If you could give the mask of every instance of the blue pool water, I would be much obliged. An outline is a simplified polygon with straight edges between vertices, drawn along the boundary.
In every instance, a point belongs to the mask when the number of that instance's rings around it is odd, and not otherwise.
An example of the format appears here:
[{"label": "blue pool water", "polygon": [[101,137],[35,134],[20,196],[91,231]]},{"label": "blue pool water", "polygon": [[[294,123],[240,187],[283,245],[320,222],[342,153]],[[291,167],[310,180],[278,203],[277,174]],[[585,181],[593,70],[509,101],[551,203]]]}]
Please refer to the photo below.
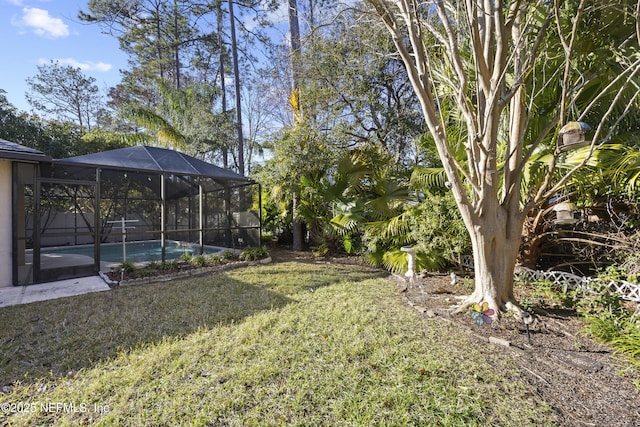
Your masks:
[{"label": "blue pool water", "polygon": [[[126,261],[139,262],[162,261],[162,255],[161,240],[153,240],[149,241],[126,242]],[[186,253],[190,255],[200,255],[200,245],[189,243],[165,240],[166,259],[170,260],[178,258]],[[119,263],[123,261],[123,252],[122,243],[108,243],[100,245],[100,256],[102,262],[108,262]],[[41,253],[57,253],[62,254],[85,255],[93,258],[94,252],[93,245],[80,245],[76,246],[49,248],[43,248]],[[204,254],[222,255],[226,248],[204,245]]]}]

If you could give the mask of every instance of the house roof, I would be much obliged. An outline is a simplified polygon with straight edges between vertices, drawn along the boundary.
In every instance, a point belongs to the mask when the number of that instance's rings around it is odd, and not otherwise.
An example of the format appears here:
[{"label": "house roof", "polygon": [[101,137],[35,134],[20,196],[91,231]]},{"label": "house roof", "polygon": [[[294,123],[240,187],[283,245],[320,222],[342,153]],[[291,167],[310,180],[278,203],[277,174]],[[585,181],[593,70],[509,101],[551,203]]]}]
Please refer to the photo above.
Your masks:
[{"label": "house roof", "polygon": [[51,161],[51,158],[40,151],[12,142],[0,138],[0,159],[22,160],[27,161]]},{"label": "house roof", "polygon": [[128,170],[147,171],[180,175],[204,176],[218,181],[253,182],[247,177],[173,150],[147,146],[133,146],[109,151],[56,160],[56,163],[70,163]]}]

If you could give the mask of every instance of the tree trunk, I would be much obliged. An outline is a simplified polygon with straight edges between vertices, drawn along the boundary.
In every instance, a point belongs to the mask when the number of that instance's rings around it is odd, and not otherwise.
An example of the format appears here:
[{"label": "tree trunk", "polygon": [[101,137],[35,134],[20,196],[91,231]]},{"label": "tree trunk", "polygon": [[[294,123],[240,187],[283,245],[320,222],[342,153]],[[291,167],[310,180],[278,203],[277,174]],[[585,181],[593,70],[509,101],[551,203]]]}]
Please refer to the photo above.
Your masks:
[{"label": "tree trunk", "polygon": [[237,160],[238,172],[243,176],[245,172],[244,157],[244,144],[242,124],[241,103],[241,88],[239,72],[238,57],[238,52],[235,27],[235,20],[233,6],[233,0],[228,0],[229,12],[231,39],[231,46],[234,76],[235,97],[236,113],[236,123],[238,142],[238,153]]},{"label": "tree trunk", "polygon": [[[223,17],[222,2],[218,3],[217,19],[218,39],[218,43],[220,51],[219,62],[220,60],[220,79],[221,97],[222,113],[226,118],[227,107],[226,90],[225,77],[226,79],[225,70],[225,58],[222,35],[223,31]],[[228,169],[228,149],[225,141],[222,148],[223,168]]]},{"label": "tree trunk", "polygon": [[161,22],[161,14],[159,10],[157,5],[155,12],[155,20],[156,28],[155,26],[156,34],[156,49],[158,57],[159,75],[162,81],[164,79],[164,74],[163,55],[161,46],[161,42],[163,39],[162,35]]},{"label": "tree trunk", "polygon": [[292,215],[292,226],[293,242],[292,249],[295,251],[303,251],[303,240],[302,223],[299,218],[296,211],[299,204],[299,199],[300,197],[298,193],[295,193],[293,198]]},{"label": "tree trunk", "polygon": [[[292,93],[291,98],[294,111],[294,127],[297,126],[299,121],[302,120],[301,109],[301,102],[299,97],[300,67],[300,50],[301,46],[297,4],[297,0],[288,0],[288,14],[291,37],[291,44],[290,48],[291,56],[292,86]],[[293,207],[292,231],[293,233],[293,250],[300,251],[303,249],[303,236],[302,223],[296,213],[300,198],[300,194],[295,190],[292,203]]]},{"label": "tree trunk", "polygon": [[178,1],[174,0],[173,14],[174,36],[174,58],[175,86],[176,90],[181,88],[180,75],[180,65],[179,42],[180,35],[178,29],[178,7],[177,2]]},{"label": "tree trunk", "polygon": [[291,37],[291,44],[290,48],[292,59],[291,57],[292,71],[292,91],[294,94],[298,91],[300,79],[300,52],[301,46],[299,24],[297,2],[296,0],[288,0],[288,14]]},{"label": "tree trunk", "polygon": [[472,243],[474,263],[475,285],[474,291],[457,311],[462,311],[471,304],[485,302],[497,313],[509,310],[519,310],[513,292],[513,277],[516,261],[519,251],[523,222],[521,214],[509,214],[509,210],[496,202],[495,209],[488,209],[485,214],[473,218],[473,227],[469,230]]}]

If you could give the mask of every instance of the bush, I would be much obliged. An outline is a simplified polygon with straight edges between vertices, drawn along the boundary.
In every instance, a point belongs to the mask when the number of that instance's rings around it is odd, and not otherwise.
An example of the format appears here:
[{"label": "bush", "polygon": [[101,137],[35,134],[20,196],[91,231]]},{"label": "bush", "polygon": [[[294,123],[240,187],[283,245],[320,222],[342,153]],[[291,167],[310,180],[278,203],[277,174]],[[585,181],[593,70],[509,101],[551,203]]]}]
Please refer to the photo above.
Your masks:
[{"label": "bush", "polygon": [[462,219],[451,193],[443,194],[427,194],[427,199],[414,208],[410,223],[410,237],[416,242],[415,247],[417,251],[426,254],[439,254],[445,263],[452,264],[457,264],[459,255],[471,253],[471,240]]},{"label": "bush", "polygon": [[203,267],[207,266],[208,262],[208,260],[206,256],[202,255],[199,255],[192,257],[191,261],[190,261],[193,266],[198,267]]},{"label": "bush", "polygon": [[448,265],[457,264],[459,255],[469,253],[471,249],[471,241],[451,193],[432,194],[425,191],[425,200],[407,210],[400,215],[385,221],[377,221],[369,224],[366,228],[362,240],[367,249],[367,260],[375,265],[382,265],[395,272],[401,272],[405,270],[407,265],[407,254],[400,251],[400,246],[413,246],[416,250],[416,271],[424,270],[435,271],[444,269]]},{"label": "bush", "polygon": [[[586,321],[586,331],[594,337],[613,346],[619,354],[625,355],[629,362],[640,368],[640,319],[624,306],[622,300],[618,294],[611,291],[603,285],[597,286],[589,292],[581,295],[576,304],[576,310]],[[605,273],[599,278],[605,283],[614,278]],[[610,273],[615,270],[609,270]]]},{"label": "bush", "polygon": [[126,273],[132,273],[136,268],[135,264],[133,261],[125,260],[120,265],[121,270],[125,272]]},{"label": "bush", "polygon": [[174,260],[172,261],[165,261],[161,262],[160,267],[161,270],[173,270],[177,269],[179,265],[178,260]]},{"label": "bush", "polygon": [[207,264],[210,265],[216,265],[221,264],[223,260],[221,256],[213,255],[206,255],[207,259]]},{"label": "bush", "polygon": [[241,251],[239,257],[241,260],[252,261],[269,257],[269,250],[265,247],[247,247]]},{"label": "bush", "polygon": [[619,335],[610,342],[621,352],[629,356],[631,362],[640,368],[640,319],[636,319],[636,321],[629,322],[623,333]]}]

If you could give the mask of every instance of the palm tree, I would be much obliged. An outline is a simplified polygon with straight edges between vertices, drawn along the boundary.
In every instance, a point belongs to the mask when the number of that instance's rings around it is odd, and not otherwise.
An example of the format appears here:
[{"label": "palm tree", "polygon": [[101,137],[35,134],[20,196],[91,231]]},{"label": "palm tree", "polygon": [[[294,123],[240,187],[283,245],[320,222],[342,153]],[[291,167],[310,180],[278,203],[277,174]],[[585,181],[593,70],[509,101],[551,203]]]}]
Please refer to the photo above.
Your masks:
[{"label": "palm tree", "polygon": [[157,83],[161,99],[158,106],[154,108],[141,106],[137,104],[130,105],[125,113],[142,128],[145,132],[126,136],[130,143],[150,143],[169,148],[177,149],[202,158],[221,149],[224,142],[229,139],[231,131],[226,114],[213,114],[212,107],[215,94],[208,86],[190,85],[179,89],[175,89],[160,79]]}]

